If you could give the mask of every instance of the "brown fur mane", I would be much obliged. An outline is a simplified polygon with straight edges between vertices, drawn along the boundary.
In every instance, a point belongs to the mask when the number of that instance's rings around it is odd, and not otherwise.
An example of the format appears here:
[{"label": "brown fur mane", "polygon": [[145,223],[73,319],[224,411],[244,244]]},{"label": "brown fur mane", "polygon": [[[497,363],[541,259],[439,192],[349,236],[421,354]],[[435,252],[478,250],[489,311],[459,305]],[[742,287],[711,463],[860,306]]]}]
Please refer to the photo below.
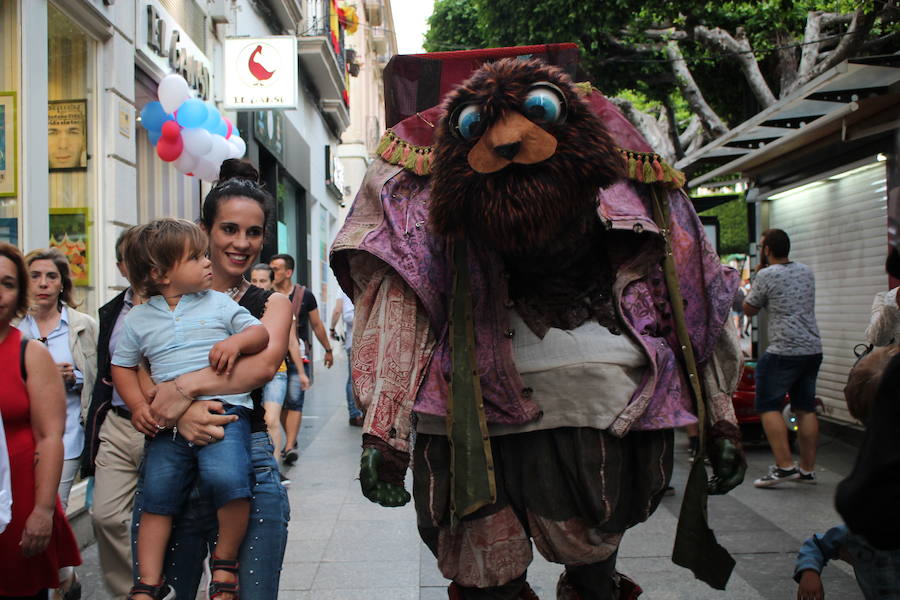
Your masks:
[{"label": "brown fur mane", "polygon": [[[565,250],[594,228],[597,192],[624,175],[623,160],[601,121],[579,97],[570,79],[559,69],[537,60],[504,59],[484,66],[446,98],[444,115],[437,127],[429,213],[431,231],[442,236],[463,235],[486,243],[506,255],[520,255]],[[557,150],[549,159],[529,165],[513,163],[494,173],[483,174],[473,171],[466,156],[478,140],[465,141],[450,133],[449,116],[460,104],[476,102],[482,105],[482,122],[485,130],[506,111],[518,110],[530,86],[538,82],[550,82],[563,90],[568,106],[566,120],[560,124],[547,126],[546,130],[558,140]]]}]

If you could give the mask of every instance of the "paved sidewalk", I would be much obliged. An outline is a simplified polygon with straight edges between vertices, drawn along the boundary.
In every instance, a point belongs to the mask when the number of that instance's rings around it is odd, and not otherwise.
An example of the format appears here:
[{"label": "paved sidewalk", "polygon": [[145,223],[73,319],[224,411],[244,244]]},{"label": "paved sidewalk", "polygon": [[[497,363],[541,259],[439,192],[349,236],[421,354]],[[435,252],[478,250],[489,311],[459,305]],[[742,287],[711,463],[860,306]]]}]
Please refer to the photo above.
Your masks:
[{"label": "paved sidewalk", "polygon": [[[288,600],[445,600],[447,582],[438,571],[433,557],[417,536],[413,506],[390,509],[371,504],[361,495],[357,478],[361,429],[348,426],[343,390],[347,364],[339,361],[330,372],[318,367],[316,385],[307,397],[300,443],[301,459],[289,472],[292,483],[289,490],[292,512],[288,545],[281,582],[281,598]],[[729,495],[710,499],[710,521],[720,543],[734,555],[737,565],[726,592],[713,590],[693,579],[691,573],[673,564],[670,558],[683,484],[687,474],[687,453],[681,440],[677,447],[674,484],[679,494],[665,499],[649,521],[632,529],[625,537],[619,555],[619,569],[637,579],[649,600],[686,599],[770,600],[794,598],[796,587],[791,579],[794,557],[803,540],[815,532],[822,532],[840,521],[833,508],[834,487],[852,466],[855,449],[830,438],[821,439],[817,485],[786,484],[774,489],[758,490],[749,482],[764,473],[771,459],[766,448],[749,449],[747,482]],[[846,563],[835,562],[826,569],[824,579],[828,598],[862,599]],[[542,600],[555,599],[555,584],[562,567],[545,562],[537,553],[528,579]],[[109,597],[100,591],[94,547],[85,551],[86,566],[81,568],[86,600],[101,600]]]}]

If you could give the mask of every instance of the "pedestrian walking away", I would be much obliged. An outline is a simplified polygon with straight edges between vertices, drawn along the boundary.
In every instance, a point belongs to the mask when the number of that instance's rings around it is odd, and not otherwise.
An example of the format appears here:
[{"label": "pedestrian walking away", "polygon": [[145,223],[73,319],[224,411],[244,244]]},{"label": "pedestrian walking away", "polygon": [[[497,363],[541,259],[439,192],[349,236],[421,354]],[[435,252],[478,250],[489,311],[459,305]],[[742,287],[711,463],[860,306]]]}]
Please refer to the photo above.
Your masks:
[{"label": "pedestrian walking away", "polygon": [[[822,357],[822,347],[815,316],[815,281],[813,272],[808,266],[789,259],[790,239],[783,230],[770,229],[763,232],[760,242],[760,267],[750,292],[743,304],[745,314],[753,316],[765,309],[768,313],[768,329],[769,345],[757,361],[755,408],[760,415],[765,434],[775,459],[768,472],[754,481],[756,487],[767,488],[789,481],[812,484],[816,483],[815,468],[816,448],[818,437],[818,418],[816,412],[816,380]],[[781,413],[786,394],[790,394],[791,407],[797,418],[800,462],[796,465],[792,457],[787,428]]]}]

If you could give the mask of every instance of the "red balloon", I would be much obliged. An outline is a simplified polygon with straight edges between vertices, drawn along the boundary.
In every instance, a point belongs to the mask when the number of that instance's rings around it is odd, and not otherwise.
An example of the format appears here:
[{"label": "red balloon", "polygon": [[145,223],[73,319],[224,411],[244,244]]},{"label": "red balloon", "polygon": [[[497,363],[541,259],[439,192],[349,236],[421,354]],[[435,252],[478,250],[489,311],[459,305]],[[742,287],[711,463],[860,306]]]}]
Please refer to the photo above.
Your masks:
[{"label": "red balloon", "polygon": [[156,148],[158,156],[165,162],[171,162],[177,159],[181,154],[183,150],[183,142],[180,136],[179,136],[173,140],[162,138],[159,141]]},{"label": "red balloon", "polygon": [[224,122],[226,123],[227,129],[227,133],[224,139],[228,139],[232,134],[233,128],[233,126],[231,122],[228,118],[223,118]]},{"label": "red balloon", "polygon": [[181,127],[175,120],[171,120],[164,123],[161,130],[161,138],[173,141],[180,138]]}]

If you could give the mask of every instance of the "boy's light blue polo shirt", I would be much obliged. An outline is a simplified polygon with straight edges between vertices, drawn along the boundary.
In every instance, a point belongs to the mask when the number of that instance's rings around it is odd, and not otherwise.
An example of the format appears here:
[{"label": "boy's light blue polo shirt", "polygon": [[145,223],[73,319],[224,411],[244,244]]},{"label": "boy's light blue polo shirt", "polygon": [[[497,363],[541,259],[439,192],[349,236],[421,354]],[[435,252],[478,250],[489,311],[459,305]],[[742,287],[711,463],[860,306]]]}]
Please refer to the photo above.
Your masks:
[{"label": "boy's light blue polo shirt", "polygon": [[[261,322],[224,293],[208,290],[182,296],[174,310],[170,309],[163,295],[152,296],[145,303],[131,309],[124,319],[123,327],[112,361],[113,366],[136,367],[143,356],[150,362],[152,379],[157,383],[169,381],[183,374],[209,367],[209,352],[214,344]],[[252,408],[252,400],[249,393],[228,395],[200,396],[195,399],[217,399],[228,404]]]}]

